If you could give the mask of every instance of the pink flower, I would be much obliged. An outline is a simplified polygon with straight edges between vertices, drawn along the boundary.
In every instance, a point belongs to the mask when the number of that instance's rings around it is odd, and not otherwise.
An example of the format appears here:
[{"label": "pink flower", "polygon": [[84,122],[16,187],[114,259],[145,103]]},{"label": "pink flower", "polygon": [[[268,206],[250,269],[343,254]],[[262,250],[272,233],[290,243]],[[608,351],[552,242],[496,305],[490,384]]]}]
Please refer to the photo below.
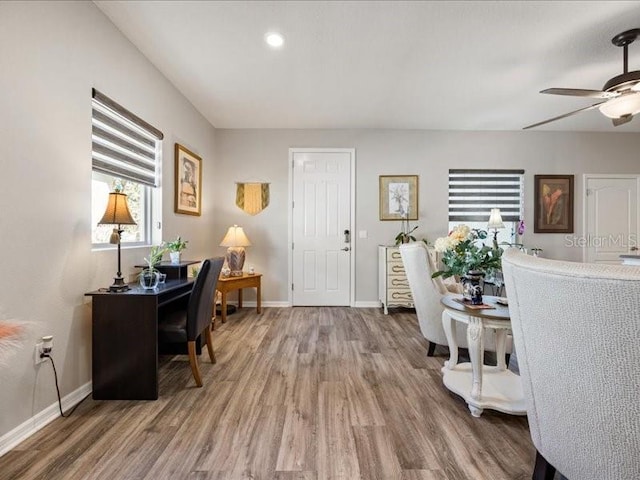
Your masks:
[{"label": "pink flower", "polygon": [[517,225],[517,231],[518,235],[523,235],[525,231],[525,224],[524,220],[520,220]]}]

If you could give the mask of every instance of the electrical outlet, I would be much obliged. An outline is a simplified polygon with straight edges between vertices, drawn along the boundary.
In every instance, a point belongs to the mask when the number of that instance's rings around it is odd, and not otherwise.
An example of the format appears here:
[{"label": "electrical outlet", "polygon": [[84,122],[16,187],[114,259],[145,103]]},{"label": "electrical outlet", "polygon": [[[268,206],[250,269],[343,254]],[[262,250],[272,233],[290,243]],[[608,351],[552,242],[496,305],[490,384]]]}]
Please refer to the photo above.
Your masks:
[{"label": "electrical outlet", "polygon": [[34,357],[35,365],[37,365],[46,361],[46,357],[41,357],[41,354],[43,350],[43,342],[40,342],[35,345]]}]

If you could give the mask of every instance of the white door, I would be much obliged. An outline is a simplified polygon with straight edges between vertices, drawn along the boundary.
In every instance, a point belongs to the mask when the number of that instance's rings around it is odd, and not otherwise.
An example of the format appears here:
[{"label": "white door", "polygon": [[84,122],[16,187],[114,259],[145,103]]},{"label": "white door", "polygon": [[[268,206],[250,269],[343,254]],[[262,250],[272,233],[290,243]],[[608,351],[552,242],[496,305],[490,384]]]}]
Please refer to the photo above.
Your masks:
[{"label": "white door", "polygon": [[352,259],[352,187],[354,159],[354,149],[290,149],[292,164],[291,176],[292,182],[292,246],[292,306],[349,306],[351,302],[353,264]]},{"label": "white door", "polygon": [[621,264],[620,254],[635,254],[638,246],[638,184],[640,176],[631,175],[609,176],[585,175],[585,230],[586,236],[585,261],[591,263]]}]

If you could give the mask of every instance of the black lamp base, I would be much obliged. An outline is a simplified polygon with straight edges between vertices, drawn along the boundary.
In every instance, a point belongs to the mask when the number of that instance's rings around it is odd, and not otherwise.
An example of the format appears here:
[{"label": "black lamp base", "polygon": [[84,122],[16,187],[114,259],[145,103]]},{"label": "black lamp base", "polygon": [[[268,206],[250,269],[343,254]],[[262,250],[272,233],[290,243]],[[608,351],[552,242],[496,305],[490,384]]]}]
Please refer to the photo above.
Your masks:
[{"label": "black lamp base", "polygon": [[114,283],[109,287],[109,291],[112,292],[121,292],[125,291],[130,290],[130,286],[125,283],[123,278],[121,277],[115,277],[114,279]]}]

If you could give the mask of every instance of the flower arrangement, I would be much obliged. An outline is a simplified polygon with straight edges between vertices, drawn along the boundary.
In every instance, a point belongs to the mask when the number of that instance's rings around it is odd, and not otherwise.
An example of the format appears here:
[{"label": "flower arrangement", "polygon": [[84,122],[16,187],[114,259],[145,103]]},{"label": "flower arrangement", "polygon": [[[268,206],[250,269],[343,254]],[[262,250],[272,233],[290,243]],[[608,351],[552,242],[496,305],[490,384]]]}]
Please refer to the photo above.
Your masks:
[{"label": "flower arrangement", "polygon": [[166,248],[167,248],[169,252],[180,252],[185,249],[187,248],[187,246],[188,240],[182,240],[180,236],[179,236],[174,240],[166,243]]},{"label": "flower arrangement", "polygon": [[149,256],[144,258],[148,268],[143,269],[139,275],[140,284],[143,289],[152,289],[156,288],[160,280],[161,273],[155,268],[160,262],[166,250],[166,246],[162,243],[161,245],[151,246]]},{"label": "flower arrangement", "polygon": [[155,267],[160,263],[164,254],[167,250],[164,244],[160,244],[162,245],[151,246],[149,256],[144,258],[144,260],[147,264],[147,268],[146,270],[150,273],[156,271]]},{"label": "flower arrangement", "polygon": [[434,247],[436,251],[442,253],[442,262],[445,268],[432,274],[433,278],[440,276],[447,278],[453,276],[463,277],[471,272],[490,274],[501,268],[501,259],[502,249],[494,248],[479,242],[487,237],[487,231],[470,228],[462,223],[454,228],[447,237],[438,238],[435,242]]},{"label": "flower arrangement", "polygon": [[408,243],[411,241],[416,241],[416,237],[412,233],[419,227],[417,225],[411,229],[409,223],[409,221],[406,214],[401,218],[401,231],[396,235],[395,239],[395,245],[397,246],[401,244]]}]

